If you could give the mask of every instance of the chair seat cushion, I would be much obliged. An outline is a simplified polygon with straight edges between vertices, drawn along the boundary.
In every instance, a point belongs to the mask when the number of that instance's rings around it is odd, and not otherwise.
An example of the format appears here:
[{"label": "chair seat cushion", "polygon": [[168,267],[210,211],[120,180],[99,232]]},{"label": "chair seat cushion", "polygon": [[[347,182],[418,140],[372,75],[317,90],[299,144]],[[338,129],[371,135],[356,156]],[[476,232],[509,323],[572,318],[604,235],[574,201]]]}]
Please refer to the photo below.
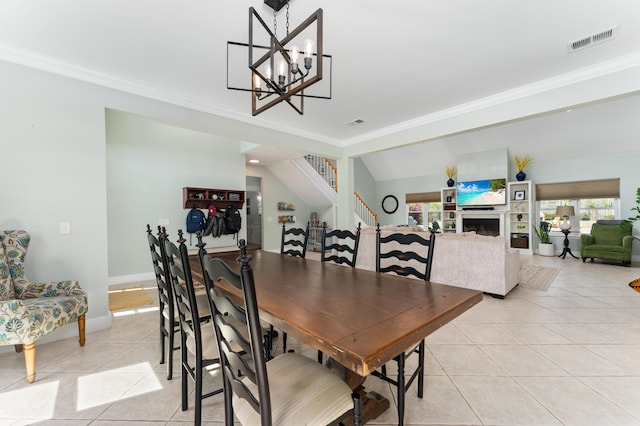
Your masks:
[{"label": "chair seat cushion", "polygon": [[[202,357],[206,360],[210,360],[219,358],[219,350],[213,326],[210,324],[201,324],[202,350]],[[188,335],[186,342],[187,349],[194,355],[196,351],[195,336]]]},{"label": "chair seat cushion", "polygon": [[[272,414],[272,425],[327,425],[353,408],[352,392],[348,385],[328,369],[315,361],[302,355],[291,353],[285,353],[266,363],[270,390]],[[237,398],[234,393],[233,400],[234,413],[242,425],[260,424],[260,415],[250,406],[246,400]],[[251,388],[253,392],[257,393],[256,386],[246,378],[244,383]]]},{"label": "chair seat cushion", "polygon": [[18,299],[0,302],[0,344],[19,344],[31,342],[65,324],[74,321],[87,312],[87,298],[58,296],[59,297],[46,297],[22,300]]},{"label": "chair seat cushion", "polygon": [[610,252],[623,253],[625,252],[625,248],[623,246],[619,245],[613,245],[597,244],[594,244],[586,246],[585,245],[584,249],[589,252]]},{"label": "chair seat cushion", "polygon": [[[200,293],[196,295],[196,300],[198,311],[199,316],[202,318],[211,317],[210,310],[208,299],[206,293]],[[171,320],[169,313],[169,307],[165,305],[163,312],[163,316],[169,320]],[[179,317],[177,308],[173,310],[175,316],[174,321],[179,321]]]}]

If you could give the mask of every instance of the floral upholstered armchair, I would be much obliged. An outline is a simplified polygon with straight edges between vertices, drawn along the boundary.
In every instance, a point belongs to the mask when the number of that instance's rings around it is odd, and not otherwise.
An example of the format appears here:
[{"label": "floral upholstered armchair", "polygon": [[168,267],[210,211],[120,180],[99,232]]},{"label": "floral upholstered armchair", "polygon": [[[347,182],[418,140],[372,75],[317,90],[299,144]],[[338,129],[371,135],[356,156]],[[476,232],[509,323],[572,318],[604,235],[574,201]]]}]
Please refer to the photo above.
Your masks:
[{"label": "floral upholstered armchair", "polygon": [[45,282],[28,282],[24,270],[24,261],[30,240],[29,234],[22,230],[0,231],[0,345],[14,345],[17,352],[24,351],[27,382],[32,383],[35,379],[35,341],[42,336],[67,323],[77,321],[80,347],[85,345],[85,315],[88,309],[87,294],[79,285],[77,281]]}]

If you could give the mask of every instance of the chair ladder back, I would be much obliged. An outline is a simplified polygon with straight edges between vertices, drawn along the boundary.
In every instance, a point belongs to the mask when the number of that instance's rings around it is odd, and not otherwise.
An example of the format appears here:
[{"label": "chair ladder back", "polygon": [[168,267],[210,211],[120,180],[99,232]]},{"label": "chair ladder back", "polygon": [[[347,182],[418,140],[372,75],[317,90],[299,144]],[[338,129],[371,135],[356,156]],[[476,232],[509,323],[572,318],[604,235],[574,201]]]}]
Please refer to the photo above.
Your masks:
[{"label": "chair ladder back", "polygon": [[284,255],[286,254],[291,256],[305,258],[308,241],[309,231],[309,224],[308,222],[306,228],[292,228],[286,229],[284,222],[283,224],[281,242],[281,254]]},{"label": "chair ladder back", "polygon": [[[236,396],[246,400],[260,415],[264,424],[271,424],[271,406],[262,331],[259,318],[253,273],[250,263],[251,256],[247,255],[246,240],[240,240],[241,256],[237,259],[241,263],[240,274],[235,273],[224,261],[210,256],[201,250],[199,254],[215,327],[220,351],[224,377],[225,395],[225,407],[231,407],[231,393],[226,391],[230,386]],[[236,289],[241,290],[243,297],[241,302],[219,289],[222,280]],[[257,386],[257,395],[242,381],[248,379]],[[247,327],[249,342],[235,326]],[[248,352],[251,356],[247,357]]]},{"label": "chair ladder back", "polygon": [[[406,234],[398,233],[393,233],[383,237],[378,224],[376,231],[376,271],[381,272],[393,272],[402,276],[408,276],[412,275],[423,280],[429,280],[431,272],[435,239],[435,235],[431,234],[428,240],[417,234],[410,233]],[[390,264],[382,267],[381,259],[390,259]],[[425,247],[427,251],[426,257],[414,250],[420,250]],[[393,248],[386,248],[387,247],[393,244]],[[398,249],[398,244],[403,249]]]},{"label": "chair ladder back", "polygon": [[[340,264],[344,263],[355,268],[357,257],[361,228],[361,224],[359,223],[355,233],[349,230],[344,230],[336,229],[331,231],[327,231],[326,226],[323,226],[321,257],[321,262],[330,261]],[[326,243],[329,238],[330,243]],[[327,254],[335,252],[338,252],[334,254]]]},{"label": "chair ladder back", "polygon": [[[381,234],[379,223],[376,230],[376,271],[381,272],[393,272],[402,276],[412,275],[420,279],[429,280],[430,276],[434,250],[435,234],[431,233],[430,238],[426,239],[416,233],[409,233],[405,234],[396,232],[384,237]],[[405,403],[405,394],[413,382],[417,380],[417,390],[418,398],[422,398],[424,391],[424,364],[425,342],[423,338],[417,345],[393,358],[397,365],[397,378],[394,379],[387,375],[386,366],[382,366],[381,371],[372,372],[372,375],[376,376],[391,384],[397,388],[398,419],[404,419]],[[405,376],[406,372],[405,367],[406,358],[417,353],[418,361],[417,366],[407,382]],[[380,262],[389,259],[390,264],[383,267]],[[426,248],[427,253],[423,254]]]},{"label": "chair ladder back", "polygon": [[165,234],[164,241],[169,273],[178,311],[181,326],[184,332],[197,340],[195,341],[201,341],[201,333],[198,308],[196,300],[188,256],[188,253],[182,231],[179,229],[179,247],[170,241]]},{"label": "chair ladder back", "polygon": [[[164,247],[161,243],[166,233],[166,229],[158,225],[158,232],[157,237],[152,234],[150,225],[147,223],[147,234],[158,292],[159,306],[160,358],[160,364],[167,363],[167,379],[171,380],[173,376],[173,351],[179,349],[175,344],[175,335],[179,330],[179,323],[175,321],[175,304],[173,292],[167,264],[167,259]],[[169,356],[164,356],[166,351]]]},{"label": "chair ladder back", "polygon": [[170,313],[169,318],[173,319],[174,310],[173,293],[168,276],[167,258],[164,252],[164,248],[160,243],[166,232],[158,225],[158,235],[157,237],[152,234],[150,226],[147,223],[147,228],[148,238],[157,286],[158,287],[160,311],[161,313],[166,306]]}]

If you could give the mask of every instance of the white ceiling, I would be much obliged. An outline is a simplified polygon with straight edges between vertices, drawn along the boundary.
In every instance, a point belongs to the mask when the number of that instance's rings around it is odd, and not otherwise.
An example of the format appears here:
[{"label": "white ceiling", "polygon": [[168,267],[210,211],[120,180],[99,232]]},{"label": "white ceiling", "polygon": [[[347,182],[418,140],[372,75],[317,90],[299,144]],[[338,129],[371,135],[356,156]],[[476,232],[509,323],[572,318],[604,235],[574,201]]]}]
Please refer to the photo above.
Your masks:
[{"label": "white ceiling", "polygon": [[[253,5],[268,24],[272,23],[273,13],[262,1],[92,0],[3,0],[0,4],[0,60],[16,62],[172,102],[228,118],[345,148],[413,127],[413,123],[465,105],[480,104],[483,99],[552,79],[565,78],[565,84],[585,78],[582,71],[630,57],[637,67],[640,55],[640,3],[636,0],[548,0],[526,1],[502,0],[399,0],[394,2],[378,0],[290,0],[290,25],[295,26],[320,7],[324,10],[324,52],[333,56],[333,98],[329,100],[310,99],[305,102],[305,113],[302,117],[284,103],[252,118],[249,93],[226,89],[226,41],[248,42],[248,8]],[[474,141],[467,133],[453,137],[454,144],[446,144],[441,136],[386,156],[389,167],[372,170],[377,180],[415,173],[412,159],[425,158],[437,152],[444,156],[474,149]],[[520,122],[502,130],[483,130],[505,135],[512,131],[512,139],[536,156],[539,141],[553,142],[552,138],[539,135],[540,127]],[[615,26],[619,27],[617,38],[569,55],[566,44]],[[270,163],[289,155],[269,148],[269,141],[259,141],[252,131],[250,142],[266,144],[250,152]],[[551,133],[562,133],[550,126],[562,126],[583,116],[578,109],[570,116],[538,117]],[[402,136],[396,146],[421,142],[420,136]],[[369,165],[382,162],[380,154],[365,155]],[[279,14],[279,35],[284,31],[284,8]],[[366,122],[360,125],[348,124],[358,117]]]}]

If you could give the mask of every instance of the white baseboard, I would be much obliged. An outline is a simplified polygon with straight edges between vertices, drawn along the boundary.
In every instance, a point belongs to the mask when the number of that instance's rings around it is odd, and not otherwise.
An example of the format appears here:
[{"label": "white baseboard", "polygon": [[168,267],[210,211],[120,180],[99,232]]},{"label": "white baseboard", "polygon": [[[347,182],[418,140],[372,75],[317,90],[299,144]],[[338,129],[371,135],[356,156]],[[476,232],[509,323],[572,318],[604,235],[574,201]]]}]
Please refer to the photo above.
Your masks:
[{"label": "white baseboard", "polygon": [[[108,286],[117,285],[150,280],[155,280],[155,274],[152,272],[143,273],[110,277],[108,279]],[[215,247],[206,249],[207,253],[234,252],[240,249],[236,246],[228,246],[226,247]],[[189,255],[194,255],[198,254],[198,249],[189,250]]]},{"label": "white baseboard", "polygon": [[152,271],[147,273],[136,274],[111,277],[108,278],[108,285],[116,285],[142,281],[155,280],[155,275]]}]

